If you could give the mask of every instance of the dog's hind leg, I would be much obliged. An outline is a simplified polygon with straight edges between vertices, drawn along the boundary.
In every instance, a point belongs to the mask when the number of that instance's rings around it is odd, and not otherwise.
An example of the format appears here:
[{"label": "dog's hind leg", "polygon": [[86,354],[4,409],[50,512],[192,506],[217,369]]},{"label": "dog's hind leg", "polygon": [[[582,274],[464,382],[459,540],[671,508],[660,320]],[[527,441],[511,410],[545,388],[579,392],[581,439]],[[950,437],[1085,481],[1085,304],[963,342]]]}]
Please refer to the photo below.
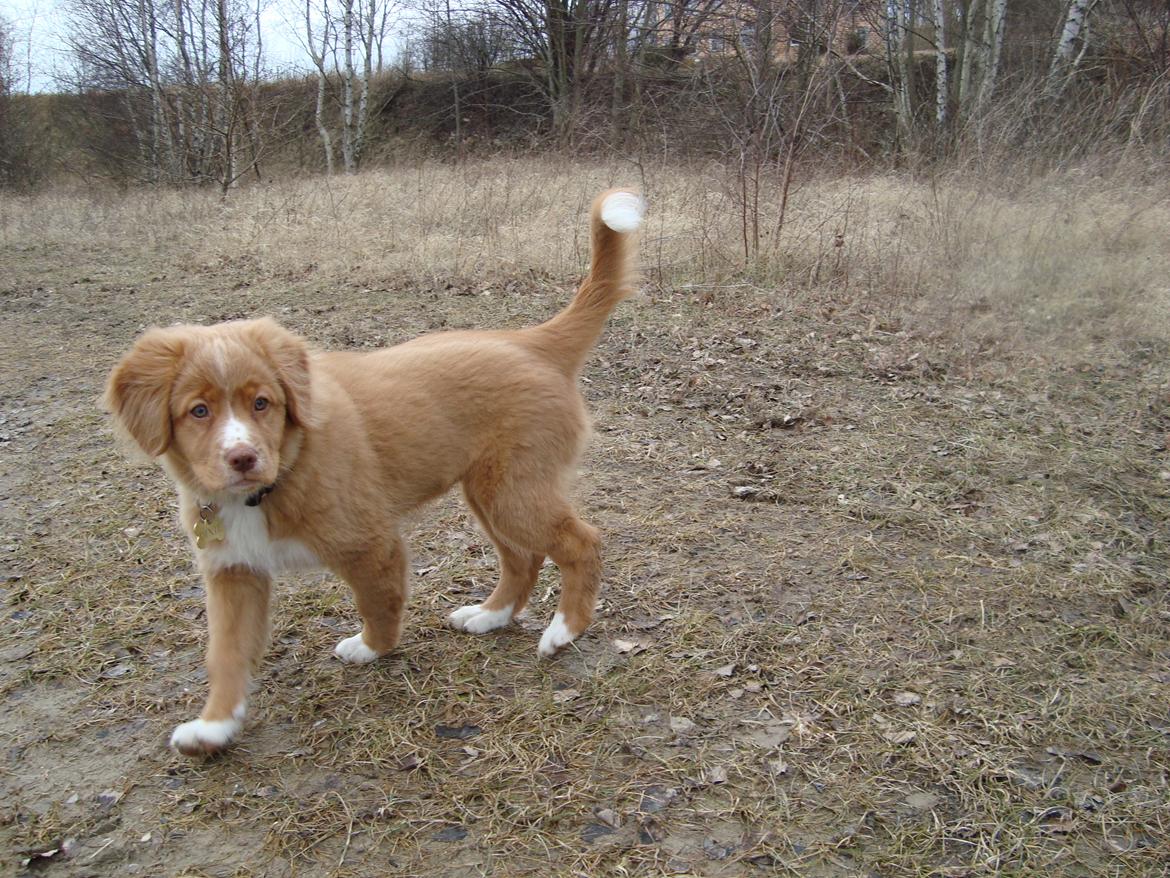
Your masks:
[{"label": "dog's hind leg", "polygon": [[563,583],[558,609],[540,641],[539,652],[542,656],[551,656],[580,635],[592,620],[601,578],[600,537],[596,529],[581,520],[559,490],[562,477],[559,472],[550,472],[550,467],[526,466],[524,461],[515,461],[511,476],[491,486],[492,490],[477,492],[477,499],[493,532],[509,545],[525,548],[536,556],[550,556],[561,570]]},{"label": "dog's hind leg", "polygon": [[545,556],[519,549],[510,545],[493,530],[490,520],[476,498],[473,487],[464,485],[465,498],[480,524],[495,546],[500,560],[500,581],[489,597],[481,604],[466,605],[448,615],[448,623],[454,628],[470,633],[485,633],[504,626],[525,607],[538,576]]},{"label": "dog's hind leg", "polygon": [[592,620],[599,591],[601,575],[600,536],[597,530],[577,517],[569,504],[558,497],[559,510],[554,506],[554,511],[536,533],[543,537],[547,552],[562,572],[562,589],[557,611],[541,638],[538,649],[541,656],[550,657],[583,633]]},{"label": "dog's hind leg", "polygon": [[400,538],[395,535],[382,542],[375,541],[366,551],[352,555],[342,563],[334,565],[334,569],[351,587],[364,626],[360,633],[339,642],[333,653],[344,662],[356,664],[369,663],[394,648],[400,637],[408,592],[407,583],[407,560],[405,548]]},{"label": "dog's hind leg", "polygon": [[248,681],[268,642],[269,624],[270,579],[248,568],[229,568],[205,575],[209,632],[206,664],[210,690],[207,702],[198,719],[178,725],[172,734],[170,746],[187,755],[210,754],[226,748],[240,732],[245,713]]}]

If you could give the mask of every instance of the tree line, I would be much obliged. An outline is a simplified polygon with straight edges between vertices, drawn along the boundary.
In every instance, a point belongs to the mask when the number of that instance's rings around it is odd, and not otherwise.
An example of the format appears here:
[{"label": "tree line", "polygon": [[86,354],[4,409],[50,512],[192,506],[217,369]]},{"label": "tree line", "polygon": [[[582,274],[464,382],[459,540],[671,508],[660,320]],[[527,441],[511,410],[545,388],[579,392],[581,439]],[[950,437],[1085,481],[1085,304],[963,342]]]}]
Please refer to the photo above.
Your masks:
[{"label": "tree line", "polygon": [[[258,177],[291,138],[305,138],[307,113],[324,171],[356,173],[367,156],[371,137],[403,92],[431,94],[428,124],[443,135],[433,145],[459,155],[482,146],[482,120],[525,131],[532,146],[560,148],[718,152],[738,167],[743,199],[751,203],[765,173],[785,179],[810,148],[859,160],[938,157],[990,141],[1026,147],[1067,137],[1135,138],[1147,146],[1165,137],[1170,69],[1170,2],[1163,0],[492,0],[283,0],[282,12],[304,51],[300,81],[313,83],[308,108],[304,89],[280,89],[281,76],[266,64],[261,22],[267,0],[65,0],[66,32],[72,64],[61,81],[94,153],[104,155],[109,173],[146,182],[214,184],[226,192],[250,175]],[[36,138],[22,137],[13,27],[0,20],[0,182],[13,184],[35,163]],[[760,229],[745,229],[750,248]]]}]

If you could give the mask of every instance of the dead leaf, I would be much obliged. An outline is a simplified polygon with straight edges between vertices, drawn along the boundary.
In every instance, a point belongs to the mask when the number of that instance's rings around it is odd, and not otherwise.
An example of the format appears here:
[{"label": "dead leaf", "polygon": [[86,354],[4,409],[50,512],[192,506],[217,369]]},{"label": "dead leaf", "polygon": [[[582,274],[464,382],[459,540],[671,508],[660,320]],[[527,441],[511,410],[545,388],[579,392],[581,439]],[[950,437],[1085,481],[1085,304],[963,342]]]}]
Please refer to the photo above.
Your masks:
[{"label": "dead leaf", "polygon": [[1053,746],[1045,748],[1047,753],[1064,758],[1070,758],[1080,759],[1091,765],[1099,765],[1103,763],[1104,757],[1094,751],[1071,748],[1064,748]]},{"label": "dead leaf", "polygon": [[762,727],[756,727],[747,735],[747,739],[764,750],[770,750],[778,747],[789,739],[792,731],[792,725],[785,723],[772,723]]},{"label": "dead leaf", "polygon": [[1037,821],[1040,825],[1040,831],[1046,834],[1055,835],[1067,835],[1075,829],[1075,817],[1069,809],[1057,807],[1048,809],[1040,814]]},{"label": "dead leaf", "polygon": [[639,806],[639,811],[643,813],[656,813],[666,808],[678,795],[678,788],[667,788],[661,785],[652,785],[643,792]]},{"label": "dead leaf", "polygon": [[893,730],[885,733],[884,738],[891,743],[900,746],[912,743],[916,738],[916,732],[909,730]]},{"label": "dead leaf", "polygon": [[448,843],[460,841],[466,838],[468,834],[468,830],[461,826],[450,826],[441,830],[432,837],[435,841]]},{"label": "dead leaf", "polygon": [[621,818],[614,810],[606,808],[597,810],[595,815],[599,821],[615,829],[620,828],[621,824]]},{"label": "dead leaf", "polygon": [[0,653],[0,662],[9,662],[21,660],[33,654],[35,648],[35,644],[25,644],[7,649]]},{"label": "dead leaf", "polygon": [[437,736],[442,739],[449,739],[464,740],[479,735],[482,731],[479,727],[472,725],[465,725],[457,727],[442,725],[435,725],[435,732]]},{"label": "dead leaf", "polygon": [[68,856],[69,852],[65,848],[65,842],[60,845],[43,850],[32,850],[24,852],[24,857],[20,864],[32,870],[40,871],[42,867],[49,861],[59,856]]},{"label": "dead leaf", "polygon": [[905,804],[910,808],[917,811],[929,811],[937,805],[939,800],[938,796],[929,792],[915,792],[906,797]]},{"label": "dead leaf", "polygon": [[619,639],[615,639],[613,643],[615,647],[620,654],[628,654],[635,655],[645,650],[648,646],[641,641],[635,641]]},{"label": "dead leaf", "polygon": [[716,861],[725,859],[734,851],[735,846],[731,844],[722,844],[713,839],[707,839],[703,844],[703,851],[708,858]]},{"label": "dead leaf", "polygon": [[581,837],[585,843],[591,844],[598,839],[613,834],[614,830],[613,828],[602,823],[589,823],[582,831]]}]

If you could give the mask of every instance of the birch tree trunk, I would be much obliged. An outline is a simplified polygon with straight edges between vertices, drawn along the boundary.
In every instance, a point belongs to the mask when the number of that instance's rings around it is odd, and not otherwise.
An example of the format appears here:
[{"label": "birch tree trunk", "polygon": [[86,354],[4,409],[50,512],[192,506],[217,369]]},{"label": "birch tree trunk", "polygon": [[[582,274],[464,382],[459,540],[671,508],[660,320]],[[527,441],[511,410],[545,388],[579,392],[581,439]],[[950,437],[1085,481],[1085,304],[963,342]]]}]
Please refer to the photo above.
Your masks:
[{"label": "birch tree trunk", "polygon": [[1088,16],[1095,4],[1095,0],[1070,0],[1061,33],[1054,51],[1045,88],[1045,95],[1050,98],[1056,98],[1062,93],[1068,81],[1075,72],[1080,57],[1074,58],[1079,39],[1086,25]]},{"label": "birch tree trunk", "polygon": [[628,51],[628,0],[619,0],[615,40],[614,72],[611,111],[611,121],[617,141],[624,143],[626,127],[624,123],[627,57]]},{"label": "birch tree trunk", "polygon": [[985,59],[977,96],[975,110],[977,114],[986,109],[996,88],[1002,47],[1007,5],[1007,0],[989,0],[988,14],[986,18],[985,45]]},{"label": "birch tree trunk", "polygon": [[933,11],[935,22],[936,67],[935,71],[936,79],[936,121],[940,132],[944,130],[947,123],[948,101],[949,93],[948,80],[945,20],[946,8],[943,0],[933,0]]},{"label": "birch tree trunk", "polygon": [[[453,101],[453,112],[455,131],[456,156],[458,161],[462,161],[463,153],[462,111],[457,64],[450,57],[448,62]],[[456,34],[453,23],[450,0],[445,0],[446,22],[446,39],[452,44],[456,39]]]},{"label": "birch tree trunk", "polygon": [[959,118],[966,119],[969,115],[971,100],[971,91],[972,71],[978,61],[979,53],[975,37],[978,32],[976,24],[980,15],[983,0],[968,0],[962,8],[963,12],[958,33],[956,82],[956,102]]},{"label": "birch tree trunk", "polygon": [[227,0],[217,0],[217,22],[219,41],[219,86],[221,98],[218,123],[222,144],[221,160],[222,164],[221,191],[225,195],[236,182],[236,157],[234,149],[235,99],[230,41],[230,24],[227,7]]},{"label": "birch tree trunk", "polygon": [[138,0],[137,11],[145,72],[151,94],[151,140],[152,178],[156,181],[162,178],[164,169],[169,177],[173,177],[175,170],[173,165],[175,153],[158,65],[158,32],[156,11],[151,0]]},{"label": "birch tree trunk", "polygon": [[887,64],[894,82],[893,97],[899,148],[904,149],[908,147],[912,136],[913,118],[909,56],[911,41],[908,21],[909,13],[907,7],[908,0],[888,0]]},{"label": "birch tree trunk", "polygon": [[176,42],[180,61],[179,76],[179,86],[176,91],[176,117],[178,133],[178,153],[176,160],[184,175],[191,172],[189,156],[190,152],[189,131],[186,116],[189,105],[186,99],[186,93],[193,88],[194,80],[186,26],[188,12],[186,6],[186,0],[174,0],[174,8],[176,32]]},{"label": "birch tree trunk", "polygon": [[332,21],[326,4],[323,17],[321,43],[319,52],[314,38],[311,0],[306,0],[305,9],[306,43],[312,61],[317,72],[317,93],[315,111],[315,121],[318,133],[321,139],[325,155],[327,175],[332,176],[334,172],[334,154],[332,137],[325,120],[325,109],[327,93],[328,77],[325,61],[325,54],[330,43]]},{"label": "birch tree trunk", "polygon": [[318,70],[318,84],[315,117],[317,129],[322,141],[326,162],[327,175],[332,176],[334,172],[334,158],[332,137],[324,121],[324,112],[326,93],[327,78],[324,70]]},{"label": "birch tree trunk", "polygon": [[358,109],[355,125],[353,154],[354,158],[354,173],[359,168],[365,144],[365,134],[368,118],[370,81],[371,75],[375,20],[375,0],[369,0],[368,26],[363,30],[363,64],[361,73]]},{"label": "birch tree trunk", "polygon": [[347,174],[354,174],[357,170],[354,155],[354,82],[353,39],[354,31],[353,8],[355,0],[343,0],[342,34],[344,46],[342,78],[342,110],[343,114],[342,137],[342,146],[344,169]]}]

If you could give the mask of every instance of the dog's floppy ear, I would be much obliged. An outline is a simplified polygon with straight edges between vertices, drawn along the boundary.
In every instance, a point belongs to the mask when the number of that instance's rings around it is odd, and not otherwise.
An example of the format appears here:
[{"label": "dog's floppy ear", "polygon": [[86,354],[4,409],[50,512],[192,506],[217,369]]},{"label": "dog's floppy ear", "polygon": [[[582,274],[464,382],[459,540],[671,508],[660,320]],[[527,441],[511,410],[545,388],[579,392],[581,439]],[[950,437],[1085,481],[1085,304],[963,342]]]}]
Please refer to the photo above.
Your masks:
[{"label": "dog's floppy ear", "polygon": [[271,360],[286,396],[286,406],[289,419],[298,426],[310,426],[313,422],[311,374],[309,359],[309,346],[303,338],[285,329],[269,317],[253,321],[251,331]]},{"label": "dog's floppy ear", "polygon": [[119,362],[110,374],[102,402],[105,409],[113,414],[119,426],[150,456],[157,457],[168,449],[173,438],[170,405],[171,392],[185,348],[184,333],[176,329],[155,329],[148,331],[140,337],[133,347]]}]

